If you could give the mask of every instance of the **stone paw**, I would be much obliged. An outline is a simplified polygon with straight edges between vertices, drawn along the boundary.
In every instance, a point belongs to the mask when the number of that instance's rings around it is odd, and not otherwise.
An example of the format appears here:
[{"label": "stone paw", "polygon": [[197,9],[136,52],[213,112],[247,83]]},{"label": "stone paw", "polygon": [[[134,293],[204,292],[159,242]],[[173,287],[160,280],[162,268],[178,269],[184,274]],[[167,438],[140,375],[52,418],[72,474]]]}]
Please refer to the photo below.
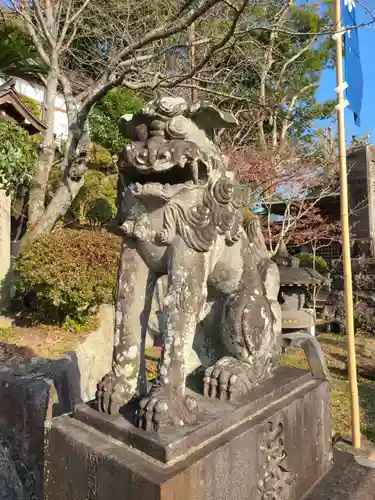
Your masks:
[{"label": "stone paw", "polygon": [[123,377],[119,376],[113,371],[105,375],[102,380],[98,383],[96,397],[97,407],[100,412],[111,414],[115,414],[119,413],[121,407],[125,404],[132,398],[133,394],[129,392],[129,390]]},{"label": "stone paw", "polygon": [[206,369],[203,381],[203,395],[213,398],[217,398],[223,401],[228,401],[233,400],[236,396],[240,396],[247,393],[254,386],[252,372],[250,365],[231,357],[224,357],[214,365]]},{"label": "stone paw", "polygon": [[165,390],[163,386],[155,386],[147,397],[141,400],[137,416],[137,426],[147,431],[158,431],[160,427],[171,425],[176,426],[190,425],[195,423],[198,410],[197,402],[191,396],[180,396]]}]

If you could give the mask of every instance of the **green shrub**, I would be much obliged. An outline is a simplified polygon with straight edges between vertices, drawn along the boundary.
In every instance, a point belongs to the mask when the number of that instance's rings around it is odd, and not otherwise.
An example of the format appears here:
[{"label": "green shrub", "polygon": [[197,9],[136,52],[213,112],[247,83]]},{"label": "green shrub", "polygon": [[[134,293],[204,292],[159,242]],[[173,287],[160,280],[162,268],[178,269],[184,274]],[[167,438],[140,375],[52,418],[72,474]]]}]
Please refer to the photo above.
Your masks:
[{"label": "green shrub", "polygon": [[90,151],[89,158],[89,164],[90,168],[101,168],[106,166],[112,163],[112,157],[110,151],[102,146],[97,144],[93,144]]},{"label": "green shrub", "polygon": [[[72,204],[71,208],[76,218],[80,219],[85,218],[90,220],[90,217],[93,213],[93,207],[95,204],[95,200],[104,198],[108,201],[107,205],[112,207],[112,214],[111,218],[116,215],[117,176],[117,174],[106,175],[105,173],[95,170],[88,170],[85,175],[84,181],[84,185],[79,192]],[[93,221],[99,222],[95,217],[91,220]],[[105,219],[108,212],[105,209]]]},{"label": "green shrub", "polygon": [[[40,120],[41,118],[41,109],[39,103],[33,98],[22,94],[18,94],[18,97],[22,103],[30,112],[34,114],[34,116]],[[43,132],[30,136],[30,140],[34,147],[36,147],[41,141],[43,136]]]},{"label": "green shrub", "polygon": [[50,234],[44,235],[38,239],[17,258],[15,268],[19,275],[17,290],[22,293],[33,292],[36,296],[36,308],[35,315],[36,319],[43,317],[45,322],[55,322],[62,324],[71,321],[78,323],[84,323],[91,313],[95,311],[99,305],[112,302],[115,285],[119,246],[117,237],[104,231],[82,231],[67,229],[60,229]]},{"label": "green shrub", "polygon": [[116,214],[116,206],[108,198],[94,198],[89,204],[85,215],[90,224],[94,226],[107,224],[113,219]]},{"label": "green shrub", "polygon": [[[294,255],[300,260],[300,267],[314,268],[314,256],[310,253],[306,252]],[[317,255],[315,258],[315,270],[324,276],[327,276],[329,272],[329,268],[328,264],[322,257]]]},{"label": "green shrub", "polygon": [[9,193],[16,191],[18,187],[28,186],[33,176],[37,157],[37,152],[28,133],[21,127],[6,121],[0,121],[0,185]]},{"label": "green shrub", "polygon": [[144,103],[143,99],[139,94],[124,87],[118,87],[108,92],[100,101],[95,104],[90,113],[89,118],[89,127],[90,139],[95,143],[104,147],[112,154],[117,154],[120,149],[124,146],[125,140],[120,133],[118,127],[118,120],[123,115],[132,114],[140,110]]},{"label": "green shrub", "polygon": [[22,103],[36,118],[40,119],[41,117],[41,111],[39,103],[33,98],[22,94],[18,94],[18,98]]}]

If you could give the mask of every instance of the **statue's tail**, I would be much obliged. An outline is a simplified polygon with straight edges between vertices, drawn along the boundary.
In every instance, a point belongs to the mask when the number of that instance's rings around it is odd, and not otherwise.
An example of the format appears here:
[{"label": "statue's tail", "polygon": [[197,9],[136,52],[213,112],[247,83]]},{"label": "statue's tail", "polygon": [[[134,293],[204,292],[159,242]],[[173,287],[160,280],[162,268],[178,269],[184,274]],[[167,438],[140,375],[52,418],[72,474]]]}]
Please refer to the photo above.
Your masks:
[{"label": "statue's tail", "polygon": [[256,215],[252,215],[250,218],[245,221],[244,225],[245,231],[247,235],[252,248],[252,252],[258,266],[261,265],[262,262],[270,260],[269,253],[265,244],[264,238],[261,227],[260,219]]},{"label": "statue's tail", "polygon": [[278,302],[278,297],[280,286],[280,274],[277,266],[272,260],[266,247],[259,218],[254,215],[245,222],[244,226],[258,270],[264,284],[266,295],[270,302],[271,310],[274,317],[274,330],[278,335],[281,331],[281,312],[280,305]]}]

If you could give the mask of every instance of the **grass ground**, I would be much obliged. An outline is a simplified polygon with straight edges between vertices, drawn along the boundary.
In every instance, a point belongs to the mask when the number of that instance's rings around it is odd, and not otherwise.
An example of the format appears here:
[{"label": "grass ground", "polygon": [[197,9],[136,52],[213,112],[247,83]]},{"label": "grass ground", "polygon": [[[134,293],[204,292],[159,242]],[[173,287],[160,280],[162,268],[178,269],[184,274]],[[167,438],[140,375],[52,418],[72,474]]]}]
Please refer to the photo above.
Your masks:
[{"label": "grass ground", "polygon": [[[79,333],[66,329],[42,326],[37,328],[18,328],[0,329],[0,362],[21,363],[34,356],[38,356],[50,359],[55,358],[66,352],[70,351],[86,337],[84,332]],[[331,334],[320,334],[319,340],[324,352],[331,375],[331,405],[334,431],[342,435],[351,435],[350,420],[349,384],[347,379],[346,362],[346,336]],[[368,440],[375,441],[375,379],[359,377],[359,393],[361,413],[362,433]],[[282,356],[282,364],[295,367],[308,369],[307,361],[301,349],[291,349]],[[148,349],[146,359],[148,378],[153,379],[156,373],[157,360],[159,356],[160,348]],[[360,364],[364,343],[375,342],[365,337],[358,336],[356,340],[357,346],[357,359]],[[374,360],[374,375],[375,373],[375,358]]]},{"label": "grass ground", "polygon": [[[345,436],[351,435],[350,403],[349,392],[349,384],[347,376],[346,361],[346,337],[332,334],[320,334],[319,341],[323,349],[327,363],[331,376],[331,404],[333,425],[334,431]],[[375,441],[375,380],[359,377],[358,382],[361,417],[361,432],[368,440]],[[302,349],[291,349],[283,355],[282,362],[284,365],[302,368],[309,368]],[[357,360],[359,364],[363,355],[363,347],[365,342],[369,342],[369,338],[359,336],[356,338],[357,354]],[[374,374],[375,372],[375,358],[374,360]]]},{"label": "grass ground", "polygon": [[37,356],[48,359],[55,359],[65,353],[74,350],[75,347],[83,341],[88,331],[92,331],[94,329],[89,327],[78,333],[76,331],[65,328],[43,325],[39,325],[36,327],[20,327],[0,329],[0,362],[12,363],[23,362],[35,356]]}]

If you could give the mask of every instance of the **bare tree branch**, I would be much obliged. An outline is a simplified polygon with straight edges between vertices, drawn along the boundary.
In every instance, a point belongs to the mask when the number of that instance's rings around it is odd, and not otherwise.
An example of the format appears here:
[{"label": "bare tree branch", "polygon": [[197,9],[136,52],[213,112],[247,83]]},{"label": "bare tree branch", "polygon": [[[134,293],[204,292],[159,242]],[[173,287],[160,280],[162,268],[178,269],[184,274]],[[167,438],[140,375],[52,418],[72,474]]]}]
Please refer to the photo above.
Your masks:
[{"label": "bare tree branch", "polygon": [[[52,38],[51,31],[44,17],[41,6],[40,5],[39,0],[34,0],[33,5],[34,3],[35,9],[35,16],[42,30],[43,34],[43,35],[50,45],[51,47],[55,47],[55,40]],[[48,13],[49,18],[51,15],[51,7],[47,8],[45,8],[46,15]]]},{"label": "bare tree branch", "polygon": [[70,17],[70,15],[72,0],[69,0],[65,22],[60,35],[57,45],[58,50],[61,48],[64,42],[66,35],[67,32],[69,28],[79,17],[85,9],[89,3],[91,1],[89,0],[85,0],[80,8]]}]

